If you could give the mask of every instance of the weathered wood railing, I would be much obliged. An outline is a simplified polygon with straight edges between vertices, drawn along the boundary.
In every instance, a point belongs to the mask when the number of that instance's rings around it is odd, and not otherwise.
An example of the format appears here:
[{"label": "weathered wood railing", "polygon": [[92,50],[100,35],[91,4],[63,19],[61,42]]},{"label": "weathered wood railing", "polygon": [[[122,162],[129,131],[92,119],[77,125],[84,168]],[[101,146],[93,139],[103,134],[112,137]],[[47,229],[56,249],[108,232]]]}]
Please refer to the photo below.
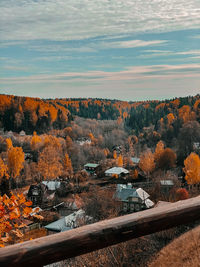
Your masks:
[{"label": "weathered wood railing", "polygon": [[172,227],[191,222],[200,218],[200,196],[190,199],[181,201],[144,211],[110,219],[99,222],[68,231],[40,238],[0,249],[0,266],[15,266],[13,267],[22,266],[41,266],[93,251],[102,248],[125,241]]}]

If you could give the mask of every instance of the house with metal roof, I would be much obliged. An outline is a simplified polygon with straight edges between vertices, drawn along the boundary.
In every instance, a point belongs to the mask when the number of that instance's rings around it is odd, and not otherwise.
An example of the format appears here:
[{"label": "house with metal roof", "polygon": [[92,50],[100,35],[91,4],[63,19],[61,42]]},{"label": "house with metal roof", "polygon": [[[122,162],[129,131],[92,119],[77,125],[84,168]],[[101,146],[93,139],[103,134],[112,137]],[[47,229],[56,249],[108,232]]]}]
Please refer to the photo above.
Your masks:
[{"label": "house with metal roof", "polygon": [[129,212],[140,211],[140,210],[149,208],[153,207],[154,203],[149,199],[150,195],[145,191],[141,188],[133,188],[131,184],[124,185],[122,184],[118,184],[117,187],[116,191],[115,196],[116,199],[122,202],[122,208],[124,212]]},{"label": "house with metal roof", "polygon": [[119,178],[122,177],[124,177],[129,174],[129,171],[126,169],[122,167],[114,167],[105,171],[105,176],[109,176],[107,177],[111,176],[109,177],[115,176]]},{"label": "house with metal roof", "polygon": [[84,169],[90,174],[96,174],[97,171],[100,165],[95,163],[88,163],[84,165]]},{"label": "house with metal roof", "polygon": [[45,226],[49,233],[61,232],[71,230],[69,229],[77,228],[82,220],[86,221],[88,222],[92,220],[92,217],[86,215],[84,210],[80,209],[79,210],[71,214],[60,219]]},{"label": "house with metal roof", "polygon": [[56,191],[56,189],[60,188],[61,182],[56,180],[52,181],[42,181],[42,184],[46,185],[48,189],[48,190],[52,191]]}]

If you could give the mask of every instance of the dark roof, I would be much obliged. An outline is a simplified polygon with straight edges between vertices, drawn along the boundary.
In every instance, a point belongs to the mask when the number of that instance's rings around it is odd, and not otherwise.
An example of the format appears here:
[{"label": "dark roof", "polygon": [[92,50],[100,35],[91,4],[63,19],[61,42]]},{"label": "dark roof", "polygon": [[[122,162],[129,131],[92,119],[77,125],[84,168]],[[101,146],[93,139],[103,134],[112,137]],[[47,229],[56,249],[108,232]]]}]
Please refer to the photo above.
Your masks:
[{"label": "dark roof", "polygon": [[117,191],[115,196],[117,197],[115,198],[122,200],[122,201],[126,201],[129,197],[138,197],[136,193],[136,189],[130,188],[126,188],[128,189],[122,189],[121,191]]},{"label": "dark roof", "polygon": [[115,197],[123,201],[127,201],[129,197],[134,197],[139,198],[144,201],[146,199],[149,197],[149,194],[141,188],[131,188],[131,185],[121,185],[119,184],[118,183],[116,192]]},{"label": "dark roof", "polygon": [[28,197],[31,197],[33,195],[33,191],[36,192],[38,192],[37,196],[38,194],[39,196],[41,192],[41,188],[40,185],[31,185],[28,191]]}]

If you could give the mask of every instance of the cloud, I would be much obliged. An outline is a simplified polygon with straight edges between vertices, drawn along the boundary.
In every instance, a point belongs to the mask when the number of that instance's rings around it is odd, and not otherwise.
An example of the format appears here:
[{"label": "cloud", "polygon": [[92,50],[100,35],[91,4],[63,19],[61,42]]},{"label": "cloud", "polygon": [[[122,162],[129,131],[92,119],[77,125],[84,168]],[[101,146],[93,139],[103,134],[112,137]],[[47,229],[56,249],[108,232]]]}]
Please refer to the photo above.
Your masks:
[{"label": "cloud", "polygon": [[[147,54],[143,54],[136,57],[144,59],[149,58],[161,57],[165,56],[166,57],[173,56],[173,58],[178,55],[188,56],[189,59],[197,59],[200,54],[200,50],[196,50],[180,51],[172,52],[174,51],[164,50],[145,50],[142,52]],[[183,58],[177,58],[177,60],[181,61],[186,59],[185,57]]]},{"label": "cloud", "polygon": [[108,42],[105,44],[100,44],[104,49],[107,48],[134,48],[138,47],[153,46],[159,45],[168,42],[165,40],[155,40],[151,41],[137,40],[130,40],[128,41],[124,41],[112,42]]},{"label": "cloud", "polygon": [[6,41],[17,40],[21,41],[26,40],[70,40],[91,38],[101,36],[126,34],[129,33],[137,33],[149,31],[154,32],[169,31],[185,29],[199,28],[200,20],[200,0],[188,0],[186,5],[184,0],[165,0],[161,1],[153,0],[140,0],[134,1],[129,0],[125,1],[119,0],[78,0],[74,1],[68,0],[35,0],[0,0],[0,30],[1,34],[0,39]]},{"label": "cloud", "polygon": [[200,50],[190,50],[188,51],[178,52],[175,54],[184,55],[200,55]]},{"label": "cloud", "polygon": [[169,79],[173,78],[188,77],[200,77],[200,64],[184,64],[180,65],[161,65],[129,67],[122,71],[114,72],[97,71],[79,72],[73,72],[53,74],[39,75],[26,76],[22,77],[0,78],[0,82],[5,83],[3,84],[11,83],[15,84],[23,82],[24,83],[44,83],[48,82],[55,83],[62,83],[68,81],[75,81],[79,82],[84,81],[84,82],[88,81],[89,82],[94,81],[98,82],[107,81],[119,81],[140,80],[154,78],[161,78],[168,77]]},{"label": "cloud", "polygon": [[76,41],[70,42],[63,41],[58,43],[52,42],[41,42],[40,40],[39,44],[34,43],[34,44],[30,42],[29,45],[26,41],[24,42],[1,42],[0,44],[0,48],[5,47],[19,45],[29,50],[30,51],[34,51],[46,53],[51,53],[64,52],[69,54],[84,53],[95,53],[101,50],[115,49],[124,48],[134,48],[139,47],[156,46],[167,43],[169,41],[163,40],[152,40],[148,41],[142,40],[131,40],[111,41],[109,41],[113,39],[105,39],[103,42],[101,38],[99,39],[101,40],[91,41],[84,43]]},{"label": "cloud", "polygon": [[200,35],[194,35],[196,36],[192,36],[192,38],[199,39],[200,39]]}]

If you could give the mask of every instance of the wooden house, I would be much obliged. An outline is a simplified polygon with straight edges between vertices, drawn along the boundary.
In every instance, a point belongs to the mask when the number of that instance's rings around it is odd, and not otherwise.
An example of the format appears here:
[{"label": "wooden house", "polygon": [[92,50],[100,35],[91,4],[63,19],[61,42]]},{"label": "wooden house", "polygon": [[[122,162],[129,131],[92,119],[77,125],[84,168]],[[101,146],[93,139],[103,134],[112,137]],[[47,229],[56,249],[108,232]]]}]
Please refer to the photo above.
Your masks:
[{"label": "wooden house", "polygon": [[132,188],[132,185],[130,184],[125,185],[121,184],[118,184],[117,187],[115,195],[115,198],[122,203],[122,208],[123,212],[133,212],[138,211],[149,208],[153,207],[154,203],[149,199],[150,195],[145,191],[141,188],[135,189],[137,188]]},{"label": "wooden house", "polygon": [[40,206],[42,202],[43,192],[42,188],[40,184],[36,185],[31,185],[28,192],[28,197],[32,202],[33,203],[32,206],[35,207],[39,205]]}]

